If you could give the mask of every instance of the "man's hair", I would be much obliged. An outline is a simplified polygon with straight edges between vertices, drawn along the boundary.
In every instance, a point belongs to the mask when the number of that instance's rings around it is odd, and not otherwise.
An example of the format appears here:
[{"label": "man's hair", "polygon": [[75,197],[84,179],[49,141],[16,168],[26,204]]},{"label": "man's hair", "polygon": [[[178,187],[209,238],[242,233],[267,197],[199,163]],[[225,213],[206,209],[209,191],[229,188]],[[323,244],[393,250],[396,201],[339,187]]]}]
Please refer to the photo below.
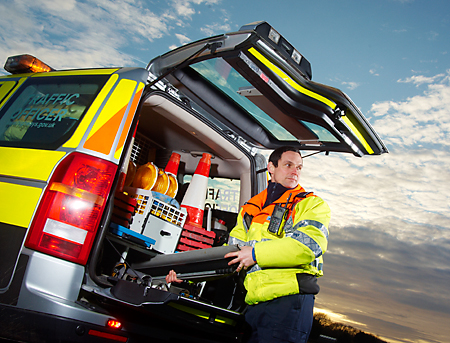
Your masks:
[{"label": "man's hair", "polygon": [[299,149],[296,148],[291,146],[283,146],[274,150],[269,157],[269,162],[273,162],[271,163],[276,167],[278,167],[278,161],[280,160],[283,153],[289,151],[295,152],[299,154],[301,158],[301,154],[299,150]]}]

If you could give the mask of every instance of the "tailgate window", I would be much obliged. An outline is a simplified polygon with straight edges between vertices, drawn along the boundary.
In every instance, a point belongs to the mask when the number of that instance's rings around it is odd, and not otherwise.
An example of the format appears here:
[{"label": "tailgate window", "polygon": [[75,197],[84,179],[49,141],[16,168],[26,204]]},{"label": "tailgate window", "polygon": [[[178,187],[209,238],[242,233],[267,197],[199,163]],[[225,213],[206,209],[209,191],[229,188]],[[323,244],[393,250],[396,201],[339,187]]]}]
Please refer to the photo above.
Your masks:
[{"label": "tailgate window", "polygon": [[[293,128],[288,125],[286,129],[272,117],[279,111],[273,105],[269,105],[269,101],[248,81],[228,63],[223,58],[217,58],[199,62],[190,66],[194,70],[215,87],[236,103],[240,105],[247,115],[253,117],[266,131],[270,135],[280,141],[289,142],[297,142],[298,140],[295,135],[291,134],[288,130]],[[311,143],[322,141],[320,142],[338,143],[339,141],[333,134],[324,127],[304,120],[299,120],[295,125],[301,124],[302,128],[302,141]],[[273,84],[268,78],[266,82]]]},{"label": "tailgate window", "polygon": [[268,132],[279,140],[292,141],[298,141],[295,137],[287,131],[278,123],[241,93],[246,90],[252,90],[256,91],[254,87],[239,73],[225,61],[221,57],[200,62],[190,66],[191,68],[195,70],[203,77],[243,108],[246,112],[257,120]]},{"label": "tailgate window", "polygon": [[0,145],[5,146],[34,148],[41,149],[56,149],[69,139],[108,77],[103,75],[95,75],[93,76],[70,76],[48,77],[33,77],[26,81],[4,108],[0,111]]}]

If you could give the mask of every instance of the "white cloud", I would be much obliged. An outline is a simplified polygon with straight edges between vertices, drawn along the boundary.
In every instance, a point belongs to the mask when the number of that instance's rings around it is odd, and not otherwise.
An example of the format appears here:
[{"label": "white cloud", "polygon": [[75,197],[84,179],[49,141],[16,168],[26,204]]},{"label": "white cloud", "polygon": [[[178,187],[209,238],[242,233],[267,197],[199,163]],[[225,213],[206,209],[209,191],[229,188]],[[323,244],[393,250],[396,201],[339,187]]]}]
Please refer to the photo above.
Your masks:
[{"label": "white cloud", "polygon": [[192,0],[192,2],[198,5],[203,3],[207,5],[211,5],[218,4],[223,0]]},{"label": "white cloud", "polygon": [[168,30],[164,13],[156,15],[149,10],[141,7],[131,1],[120,0],[116,1],[104,0],[83,2],[74,0],[65,2],[50,0],[38,0],[31,2],[22,0],[18,0],[6,6],[0,4],[0,12],[2,16],[0,23],[0,34],[1,40],[0,55],[4,60],[9,55],[24,53],[30,53],[34,54],[56,68],[79,67],[89,67],[136,64],[132,56],[120,51],[131,41],[139,39],[149,41],[162,37]]},{"label": "white cloud", "polygon": [[190,18],[191,16],[195,14],[195,10],[193,9],[191,5],[191,1],[179,0],[173,0],[175,11],[176,9],[177,14],[182,16]]},{"label": "white cloud", "polygon": [[359,87],[360,85],[359,83],[355,82],[342,82],[342,85],[346,86],[348,90],[353,90]]},{"label": "white cloud", "polygon": [[[427,78],[423,76],[411,78],[410,82],[427,79],[427,88],[422,94],[399,101],[388,101],[374,104],[370,112],[371,122],[390,150],[389,154],[359,158],[350,155],[340,156],[333,154],[329,156],[316,155],[306,159],[301,182],[307,191],[312,190],[328,202],[332,211],[329,249],[325,256],[325,277],[320,282],[322,290],[318,297],[318,306],[339,313],[347,313],[348,319],[367,324],[367,332],[373,332],[372,327],[377,327],[377,333],[389,337],[414,337],[411,341],[427,340],[431,335],[430,327],[444,327],[441,337],[448,337],[448,330],[444,323],[448,322],[450,311],[450,299],[447,293],[450,268],[447,262],[450,257],[447,245],[450,239],[450,151],[448,142],[450,137],[450,72]],[[359,316],[354,310],[364,307],[364,317]],[[352,287],[356,282],[361,287]]]},{"label": "white cloud", "polygon": [[175,35],[180,42],[181,45],[183,45],[188,43],[192,40],[186,36],[181,34],[175,34]]},{"label": "white cloud", "polygon": [[445,77],[445,74],[439,74],[431,77],[427,77],[422,75],[415,75],[411,77],[404,79],[405,80],[400,79],[396,82],[403,83],[412,83],[416,85],[417,87],[423,84],[430,84],[440,80],[441,79]]},{"label": "white cloud", "polygon": [[208,36],[211,36],[220,33],[229,32],[231,31],[231,27],[229,23],[228,14],[226,10],[222,9],[220,17],[222,18],[222,21],[211,24],[209,24],[205,26],[200,29],[201,32]]},{"label": "white cloud", "polygon": [[373,116],[372,124],[391,152],[380,156],[357,158],[353,156],[339,156],[332,154],[328,157],[319,155],[306,159],[303,178],[304,188],[313,190],[329,202],[333,214],[332,225],[377,225],[377,229],[385,231],[399,239],[406,239],[417,244],[437,239],[450,239],[450,206],[450,76],[432,78],[440,83],[429,84],[427,89],[423,94],[398,102],[391,101],[374,104],[370,112]]},{"label": "white cloud", "polygon": [[70,0],[62,2],[57,0],[36,0],[31,2],[26,0],[17,0],[10,3],[0,3],[0,60],[5,61],[8,56],[25,53],[32,53],[57,69],[83,67],[122,66],[145,66],[148,61],[138,60],[131,51],[138,49],[146,49],[151,41],[169,36],[173,37],[167,45],[174,46],[173,39],[178,39],[182,45],[187,43],[191,40],[185,35],[175,31],[179,28],[187,26],[184,20],[192,18],[198,5],[211,6],[218,4],[220,0],[195,0],[189,1],[177,0],[167,3],[166,7],[155,7],[145,2],[132,0]]},{"label": "white cloud", "polygon": [[191,19],[191,18],[196,12],[192,5],[199,5],[203,4],[208,5],[213,5],[217,4],[221,2],[221,0],[172,0],[173,4],[174,7],[178,15]]}]

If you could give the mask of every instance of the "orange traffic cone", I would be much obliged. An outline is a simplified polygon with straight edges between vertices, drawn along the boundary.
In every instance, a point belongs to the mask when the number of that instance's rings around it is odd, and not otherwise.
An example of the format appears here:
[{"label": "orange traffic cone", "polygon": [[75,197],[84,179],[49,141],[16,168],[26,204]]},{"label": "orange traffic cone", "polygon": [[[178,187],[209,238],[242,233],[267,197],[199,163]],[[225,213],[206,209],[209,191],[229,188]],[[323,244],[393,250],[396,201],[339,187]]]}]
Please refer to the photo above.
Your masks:
[{"label": "orange traffic cone", "polygon": [[178,168],[180,163],[181,155],[175,152],[173,152],[167,164],[165,169],[166,173],[170,173],[176,176],[178,172]]},{"label": "orange traffic cone", "polygon": [[166,193],[170,197],[174,198],[178,190],[178,185],[177,176],[181,155],[177,153],[173,152],[171,156],[169,161],[166,166],[165,171],[169,178],[169,187]]},{"label": "orange traffic cone", "polygon": [[186,208],[188,215],[185,225],[192,225],[200,228],[202,227],[204,210],[208,180],[211,164],[211,155],[207,153],[203,153],[202,157],[192,178],[191,182],[181,203],[181,207]]}]

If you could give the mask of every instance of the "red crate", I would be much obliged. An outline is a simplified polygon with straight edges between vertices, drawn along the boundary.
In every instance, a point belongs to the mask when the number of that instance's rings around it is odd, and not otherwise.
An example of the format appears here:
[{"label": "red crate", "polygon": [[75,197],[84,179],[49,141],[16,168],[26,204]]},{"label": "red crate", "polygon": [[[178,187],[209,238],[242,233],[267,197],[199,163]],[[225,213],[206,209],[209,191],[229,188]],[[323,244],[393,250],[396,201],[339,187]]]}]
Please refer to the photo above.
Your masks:
[{"label": "red crate", "polygon": [[194,249],[202,249],[209,248],[213,245],[210,245],[202,243],[185,238],[181,237],[183,238],[180,238],[179,244],[183,244],[193,248]]},{"label": "red crate", "polygon": [[204,236],[210,238],[214,239],[216,234],[212,231],[208,231],[205,229],[197,227],[187,223],[185,223],[185,224],[183,227],[183,231],[187,230],[188,231],[192,233]]},{"label": "red crate", "polygon": [[194,248],[184,244],[178,244],[177,248],[177,252],[187,251],[192,250],[197,250],[197,248]]},{"label": "red crate", "polygon": [[113,214],[114,214],[119,217],[125,219],[129,221],[131,221],[131,220],[133,213],[134,212],[129,212],[125,211],[118,207],[114,206],[113,209]]},{"label": "red crate", "polygon": [[214,239],[193,233],[186,230],[183,230],[181,234],[182,237],[192,240],[200,242],[207,244],[212,245],[214,241]]}]

